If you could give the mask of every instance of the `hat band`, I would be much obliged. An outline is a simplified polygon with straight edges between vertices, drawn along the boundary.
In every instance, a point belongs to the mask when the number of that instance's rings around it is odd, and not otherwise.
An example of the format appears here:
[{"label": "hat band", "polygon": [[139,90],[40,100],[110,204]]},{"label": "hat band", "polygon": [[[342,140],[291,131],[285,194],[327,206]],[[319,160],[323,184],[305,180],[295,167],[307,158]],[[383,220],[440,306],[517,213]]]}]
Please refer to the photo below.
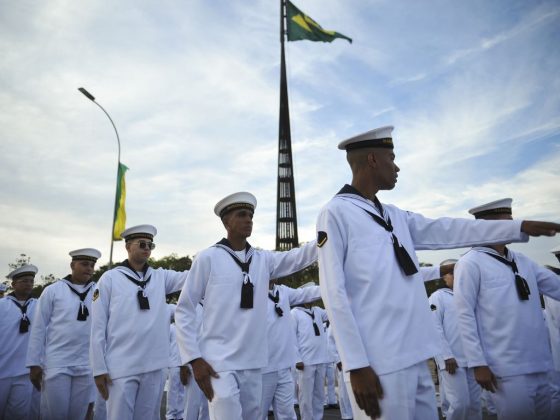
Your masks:
[{"label": "hat band", "polygon": [[254,212],[254,206],[248,203],[232,203],[220,211],[220,218],[221,218],[227,213],[234,210],[241,209],[246,209],[250,210]]},{"label": "hat band", "polygon": [[480,211],[481,212],[474,213],[474,217],[477,219],[483,217],[483,216],[501,214],[507,214],[511,215],[512,213],[512,209],[508,207],[501,207],[503,208],[498,208]]},{"label": "hat band", "polygon": [[22,272],[17,274],[13,276],[12,276],[11,280],[13,281],[21,277],[23,277],[29,275],[33,275],[35,278],[36,273],[32,271],[28,271],[30,272]]},{"label": "hat band", "polygon": [[367,140],[349,144],[344,148],[348,151],[364,148],[374,147],[387,148],[394,148],[392,138],[383,138],[379,139]]},{"label": "hat band", "polygon": [[140,238],[146,238],[152,240],[153,240],[153,235],[152,235],[148,233],[133,233],[135,234],[131,234],[125,237],[125,241],[127,242],[133,239]]},{"label": "hat band", "polygon": [[73,256],[71,261],[84,260],[90,261],[97,262],[97,258],[89,256],[79,255],[77,256]]}]

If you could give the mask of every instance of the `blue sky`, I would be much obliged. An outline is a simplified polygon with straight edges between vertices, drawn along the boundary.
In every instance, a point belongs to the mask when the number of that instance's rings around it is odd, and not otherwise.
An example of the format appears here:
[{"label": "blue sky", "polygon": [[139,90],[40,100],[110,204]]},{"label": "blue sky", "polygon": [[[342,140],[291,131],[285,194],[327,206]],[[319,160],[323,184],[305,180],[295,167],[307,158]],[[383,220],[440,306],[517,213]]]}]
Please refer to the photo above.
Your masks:
[{"label": "blue sky", "polygon": [[[109,111],[121,135],[123,162],[131,168],[127,175],[128,226],[147,222],[158,226],[156,257],[174,253],[192,255],[223,237],[223,228],[211,209],[220,198],[237,190],[250,190],[259,198],[252,244],[272,250],[275,238],[279,63],[279,1],[100,1],[84,3],[65,0],[42,2],[0,0],[0,231],[0,265],[7,275],[9,262],[25,252],[44,274],[66,275],[70,249],[93,246],[103,251],[102,264],[108,260],[116,170],[116,139],[106,115],[76,90],[83,85]],[[560,221],[560,49],[560,5],[555,1],[413,1],[299,0],[295,4],[325,27],[353,37],[352,45],[340,39],[329,45],[302,41],[286,44],[300,241],[313,239],[315,218],[321,207],[351,177],[343,154],[335,145],[349,136],[386,124],[394,124],[397,162],[402,168],[396,190],[380,193],[381,200],[432,217],[445,216],[468,217],[467,208],[506,196],[514,198],[514,217]],[[560,238],[537,238],[526,244],[512,246],[543,264],[556,262],[548,251],[560,243]],[[435,263],[462,251],[420,252],[420,260]],[[115,243],[115,261],[125,258],[124,245]]]}]

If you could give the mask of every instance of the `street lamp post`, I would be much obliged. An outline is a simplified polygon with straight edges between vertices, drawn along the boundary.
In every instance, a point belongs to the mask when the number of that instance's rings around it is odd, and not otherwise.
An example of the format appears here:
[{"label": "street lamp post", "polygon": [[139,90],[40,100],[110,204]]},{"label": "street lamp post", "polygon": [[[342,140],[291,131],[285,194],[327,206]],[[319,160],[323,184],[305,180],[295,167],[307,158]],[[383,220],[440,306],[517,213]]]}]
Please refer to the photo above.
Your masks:
[{"label": "street lamp post", "polygon": [[115,201],[113,215],[113,220],[111,234],[111,239],[109,263],[108,267],[111,269],[112,267],[113,245],[114,240],[115,218],[115,214],[117,210],[118,200],[118,179],[120,160],[121,149],[120,144],[120,140],[118,132],[116,127],[112,119],[108,113],[99,103],[95,101],[95,97],[88,92],[85,88],[81,87],[77,89],[86,97],[98,106],[105,114],[109,119],[115,131],[117,139],[118,147],[118,153],[117,176],[117,184],[115,196]]}]

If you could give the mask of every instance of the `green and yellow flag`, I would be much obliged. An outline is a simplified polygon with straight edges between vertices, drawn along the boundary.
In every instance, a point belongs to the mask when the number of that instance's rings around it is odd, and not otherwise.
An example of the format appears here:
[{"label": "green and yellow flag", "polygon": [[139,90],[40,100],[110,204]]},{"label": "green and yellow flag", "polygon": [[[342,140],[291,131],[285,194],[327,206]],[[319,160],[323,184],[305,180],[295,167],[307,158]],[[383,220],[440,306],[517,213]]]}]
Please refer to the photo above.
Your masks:
[{"label": "green and yellow flag", "polygon": [[352,39],[344,35],[337,32],[323,29],[318,23],[301,11],[288,0],[286,1],[287,11],[287,35],[288,41],[306,40],[324,42],[332,42],[334,39],[339,38],[345,39],[351,43],[352,43]]},{"label": "green and yellow flag", "polygon": [[114,217],[114,221],[113,240],[116,241],[122,240],[121,233],[125,230],[126,222],[125,200],[126,196],[125,173],[128,169],[127,166],[119,162],[118,171],[116,196]]}]

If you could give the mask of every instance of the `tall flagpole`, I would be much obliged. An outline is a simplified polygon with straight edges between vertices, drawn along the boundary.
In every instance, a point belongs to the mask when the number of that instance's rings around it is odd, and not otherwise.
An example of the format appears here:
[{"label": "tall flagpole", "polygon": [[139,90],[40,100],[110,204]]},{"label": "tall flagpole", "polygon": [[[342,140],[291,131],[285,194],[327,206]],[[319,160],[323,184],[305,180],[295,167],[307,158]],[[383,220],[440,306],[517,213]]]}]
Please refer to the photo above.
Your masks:
[{"label": "tall flagpole", "polygon": [[109,119],[113,127],[116,134],[118,147],[117,174],[117,178],[114,207],[111,234],[110,257],[108,267],[110,270],[112,267],[113,246],[114,238],[114,234],[115,224],[118,201],[118,189],[119,175],[120,161],[121,151],[120,140],[118,132],[116,127],[112,119],[108,113],[99,103],[95,101],[95,97],[88,92],[85,88],[81,87],[77,89],[85,96],[98,106],[105,114]]},{"label": "tall flagpole", "polygon": [[276,250],[289,250],[299,245],[297,227],[297,222],[292,152],[288,97],[285,56],[285,36],[286,0],[280,0],[280,31],[281,53],[280,98],[279,123],[279,143],[278,166],[277,197]]}]

